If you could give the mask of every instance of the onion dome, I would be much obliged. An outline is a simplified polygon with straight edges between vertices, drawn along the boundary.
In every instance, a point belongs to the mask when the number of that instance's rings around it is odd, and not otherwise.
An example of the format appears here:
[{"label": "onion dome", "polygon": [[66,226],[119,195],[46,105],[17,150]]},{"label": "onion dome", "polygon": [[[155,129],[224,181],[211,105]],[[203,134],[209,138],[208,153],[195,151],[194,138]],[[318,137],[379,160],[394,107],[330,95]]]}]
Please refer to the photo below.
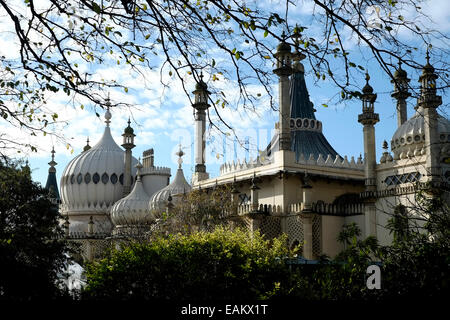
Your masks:
[{"label": "onion dome", "polygon": [[[424,141],[425,143],[424,116],[423,108],[419,107],[416,111],[415,115],[408,120],[399,127],[394,134],[391,141],[391,149],[394,154],[394,158],[396,160],[425,154]],[[450,121],[442,116],[437,115],[439,139],[440,143],[450,143]]]},{"label": "onion dome", "polygon": [[137,179],[133,189],[126,197],[117,201],[111,208],[111,219],[116,228],[134,226],[143,226],[148,225],[155,220],[153,215],[148,211],[148,205],[150,198],[145,191],[141,178],[140,171],[142,167],[140,163],[136,165],[137,171]]},{"label": "onion dome", "polygon": [[170,197],[175,201],[177,195],[181,195],[191,191],[192,187],[188,183],[185,178],[182,168],[182,157],[184,154],[180,147],[179,151],[175,154],[179,157],[178,162],[179,167],[178,168],[173,182],[153,195],[150,201],[150,210],[160,210],[164,209]]},{"label": "onion dome", "polygon": [[[60,184],[61,188],[62,212],[67,214],[76,214],[86,212],[90,212],[107,213],[112,205],[123,196],[124,164],[124,150],[117,145],[112,136],[109,124],[112,117],[109,108],[105,114],[106,126],[103,135],[100,140],[96,145],[80,154],[70,161],[63,172]],[[132,176],[134,176],[136,171],[134,167],[137,163],[137,159],[132,158]]]}]

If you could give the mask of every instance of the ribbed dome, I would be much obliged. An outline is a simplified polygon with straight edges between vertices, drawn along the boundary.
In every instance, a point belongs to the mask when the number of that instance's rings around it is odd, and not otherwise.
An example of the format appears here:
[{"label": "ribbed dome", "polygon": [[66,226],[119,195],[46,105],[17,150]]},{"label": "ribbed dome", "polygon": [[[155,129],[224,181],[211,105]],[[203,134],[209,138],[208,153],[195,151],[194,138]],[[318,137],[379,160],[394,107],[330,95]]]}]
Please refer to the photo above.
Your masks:
[{"label": "ribbed dome", "polygon": [[[124,153],[124,150],[117,145],[111,135],[109,125],[110,113],[107,112],[105,118],[107,119],[104,134],[98,143],[90,149],[83,152],[70,161],[63,172],[60,185],[61,190],[62,208],[63,213],[92,212],[107,212],[110,207],[123,196]],[[138,161],[133,156],[132,163],[132,177],[136,172],[135,166]]]},{"label": "ribbed dome", "polygon": [[138,177],[134,187],[130,194],[124,198],[117,201],[111,209],[111,217],[112,221],[115,226],[132,226],[141,225],[139,226],[147,225],[154,221],[154,216],[149,211],[148,205],[150,198],[145,191],[138,171]]},{"label": "ribbed dome", "polygon": [[184,176],[182,168],[179,168],[173,181],[173,182],[153,195],[150,201],[150,210],[158,209],[162,209],[164,208],[169,197],[170,194],[172,196],[190,192],[192,188],[187,182]]},{"label": "ribbed dome", "polygon": [[[400,126],[393,135],[391,142],[391,149],[394,153],[394,159],[399,159],[420,155],[425,153],[425,149],[423,148],[425,139],[424,126],[424,117],[422,108],[418,108],[414,116]],[[450,121],[442,116],[438,115],[438,124],[439,140],[441,143],[450,142]]]}]

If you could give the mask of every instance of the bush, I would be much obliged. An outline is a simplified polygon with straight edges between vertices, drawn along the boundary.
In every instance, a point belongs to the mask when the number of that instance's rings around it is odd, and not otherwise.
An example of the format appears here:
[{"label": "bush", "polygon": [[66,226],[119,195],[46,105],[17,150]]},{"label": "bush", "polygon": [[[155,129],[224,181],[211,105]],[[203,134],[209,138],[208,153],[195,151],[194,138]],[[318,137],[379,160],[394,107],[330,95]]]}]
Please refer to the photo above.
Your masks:
[{"label": "bush", "polygon": [[247,232],[219,227],[212,232],[197,232],[190,235],[176,235],[165,238],[161,237],[149,243],[132,243],[119,250],[114,250],[109,257],[87,266],[87,285],[81,294],[85,299],[152,299],[156,298],[171,299],[194,299],[198,300],[221,299],[267,299],[282,292],[282,287],[287,281],[289,273],[283,258],[290,254],[285,244],[286,238],[282,237],[271,241],[266,240],[258,233],[251,235]]}]

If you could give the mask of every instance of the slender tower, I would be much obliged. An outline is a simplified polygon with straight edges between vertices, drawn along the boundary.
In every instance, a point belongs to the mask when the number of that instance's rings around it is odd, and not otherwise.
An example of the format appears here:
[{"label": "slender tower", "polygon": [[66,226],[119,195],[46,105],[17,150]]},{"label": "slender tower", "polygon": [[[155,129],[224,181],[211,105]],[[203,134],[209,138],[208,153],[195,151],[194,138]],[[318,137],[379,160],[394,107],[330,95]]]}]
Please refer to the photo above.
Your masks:
[{"label": "slender tower", "polygon": [[131,176],[132,154],[132,150],[135,146],[134,141],[135,134],[133,129],[130,125],[130,118],[128,121],[128,125],[125,129],[122,135],[123,139],[123,142],[122,146],[125,150],[124,160],[124,164],[125,168],[124,173],[123,196],[125,196],[129,194],[131,190]]},{"label": "slender tower", "polygon": [[366,236],[376,236],[376,210],[375,206],[376,194],[376,174],[375,170],[376,166],[375,135],[375,125],[379,120],[379,114],[374,112],[374,103],[377,97],[377,95],[373,93],[373,89],[369,84],[370,75],[366,72],[366,84],[362,91],[362,113],[358,115],[358,122],[363,124],[365,164],[365,190],[364,194],[365,204],[365,226]]},{"label": "slender tower", "polygon": [[285,37],[284,31],[282,35],[283,41],[277,46],[277,50],[274,55],[277,60],[277,67],[273,71],[279,78],[279,122],[278,126],[279,138],[279,150],[291,150],[290,120],[290,88],[289,77],[293,72],[291,65],[292,55],[290,45],[285,42],[286,35]]},{"label": "slender tower", "polygon": [[209,178],[209,174],[206,172],[205,159],[205,142],[206,120],[206,111],[210,106],[208,103],[209,93],[207,89],[207,84],[203,80],[203,73],[200,76],[200,81],[196,85],[195,90],[192,92],[195,96],[195,100],[193,106],[194,110],[195,124],[195,171],[192,178],[193,185],[199,181],[204,180]]},{"label": "slender tower", "polygon": [[427,49],[427,56],[426,54],[427,64],[423,67],[421,76],[418,78],[421,85],[420,94],[418,101],[418,108],[423,110],[424,118],[425,147],[426,153],[426,160],[427,180],[433,185],[439,184],[441,179],[440,166],[440,148],[438,128],[438,120],[437,107],[442,104],[442,97],[436,95],[436,80],[438,77],[434,72],[434,67],[429,62],[429,54]]},{"label": "slender tower", "polygon": [[58,187],[56,179],[56,170],[55,166],[58,164],[54,161],[54,157],[55,151],[53,147],[51,152],[52,154],[52,160],[48,163],[50,167],[48,171],[48,176],[45,188],[48,191],[51,202],[57,204],[60,202],[60,197],[58,189]]},{"label": "slender tower", "polygon": [[397,119],[398,127],[400,127],[403,123],[407,121],[407,106],[406,99],[411,95],[408,91],[408,84],[410,80],[407,77],[406,71],[401,68],[401,61],[399,61],[399,65],[398,69],[394,73],[394,79],[390,82],[394,84],[394,92],[390,95],[398,101],[396,106],[397,112]]}]

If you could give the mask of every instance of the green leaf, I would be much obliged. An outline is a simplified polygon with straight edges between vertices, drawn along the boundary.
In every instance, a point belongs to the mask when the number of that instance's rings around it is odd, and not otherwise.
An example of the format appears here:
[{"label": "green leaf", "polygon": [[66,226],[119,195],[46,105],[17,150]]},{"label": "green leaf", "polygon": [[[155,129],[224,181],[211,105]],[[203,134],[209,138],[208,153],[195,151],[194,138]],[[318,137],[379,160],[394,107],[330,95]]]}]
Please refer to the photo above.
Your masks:
[{"label": "green leaf", "polygon": [[94,11],[98,14],[102,13],[101,12],[101,9],[99,5],[97,3],[93,2],[92,1],[92,6]]},{"label": "green leaf", "polygon": [[267,37],[269,33],[268,30],[265,30],[264,35],[264,37]]},{"label": "green leaf", "polygon": [[328,107],[328,104],[322,104],[323,107]]}]

